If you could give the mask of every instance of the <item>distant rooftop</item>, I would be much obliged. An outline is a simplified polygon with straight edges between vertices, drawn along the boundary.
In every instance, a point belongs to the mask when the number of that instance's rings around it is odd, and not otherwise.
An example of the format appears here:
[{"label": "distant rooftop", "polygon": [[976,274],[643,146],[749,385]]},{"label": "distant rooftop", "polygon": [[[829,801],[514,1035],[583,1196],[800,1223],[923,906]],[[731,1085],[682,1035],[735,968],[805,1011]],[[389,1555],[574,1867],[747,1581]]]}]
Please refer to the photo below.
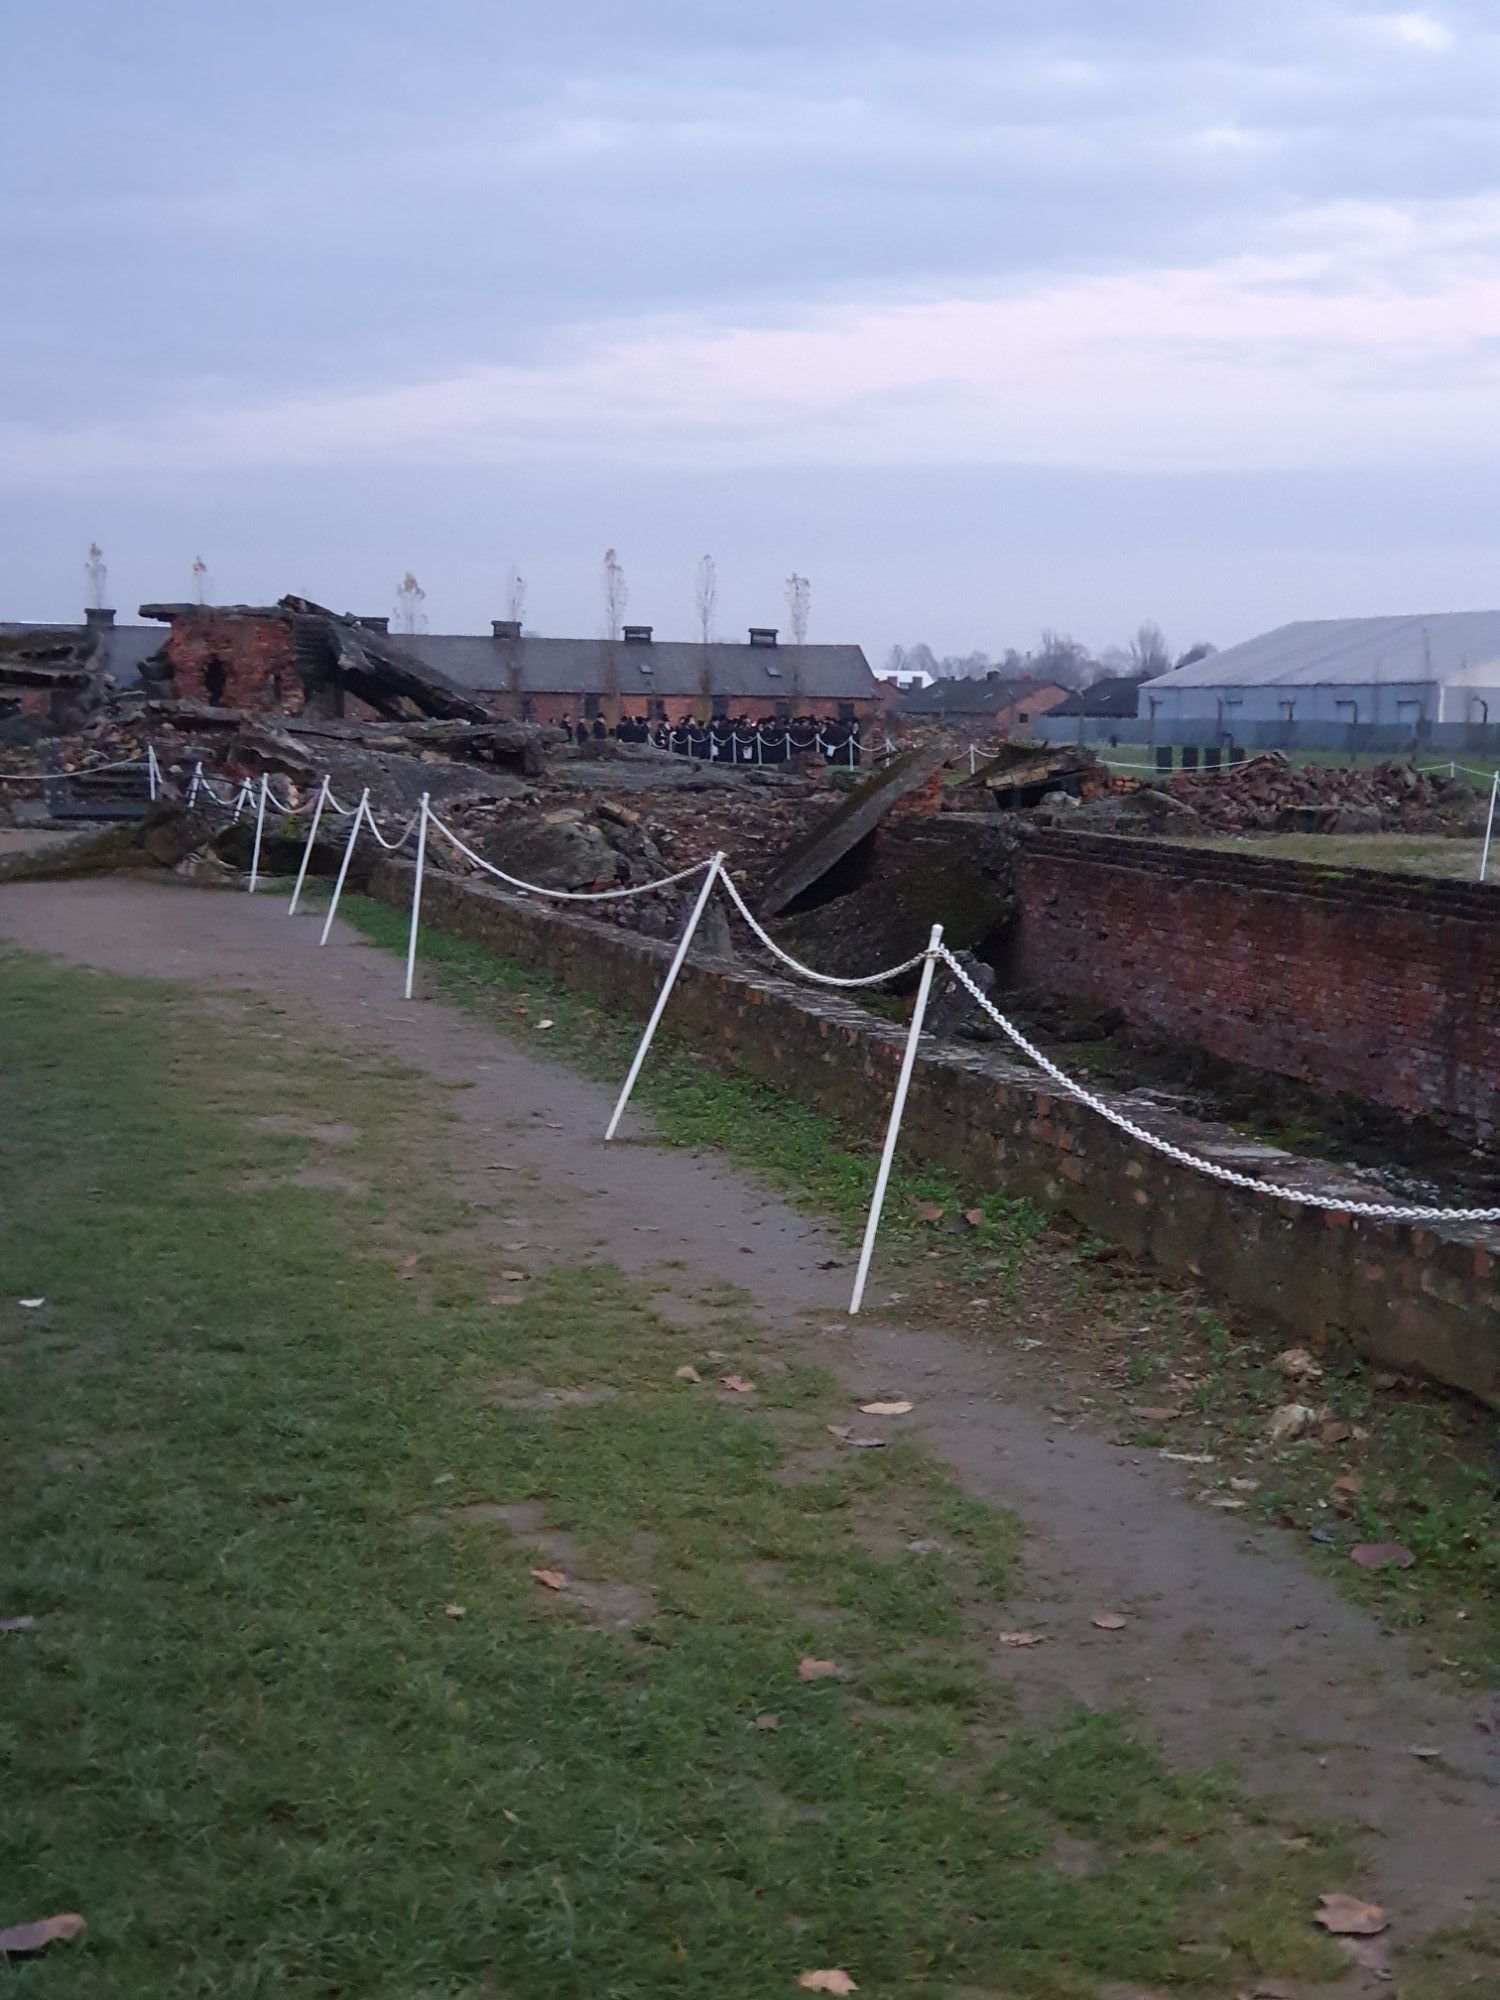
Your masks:
[{"label": "distant rooftop", "polygon": [[1500,682],[1500,610],[1294,622],[1165,674],[1151,682],[1153,693],[1187,687],[1462,682],[1482,675],[1485,683]]}]

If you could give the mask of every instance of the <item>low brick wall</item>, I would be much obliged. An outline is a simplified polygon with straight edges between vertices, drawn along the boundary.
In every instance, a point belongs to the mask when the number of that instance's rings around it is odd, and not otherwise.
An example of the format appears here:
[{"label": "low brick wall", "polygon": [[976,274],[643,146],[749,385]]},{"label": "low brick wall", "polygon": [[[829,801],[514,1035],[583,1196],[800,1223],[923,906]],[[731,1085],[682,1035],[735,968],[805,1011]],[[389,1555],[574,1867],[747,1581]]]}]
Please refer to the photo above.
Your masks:
[{"label": "low brick wall", "polygon": [[1484,1144],[1500,1136],[1500,888],[1313,865],[1146,841],[1065,833],[1037,834],[1023,844],[1016,864],[1019,920],[1009,969],[1015,983],[1119,1008],[1132,1026],[1203,1048],[1221,1058],[1432,1120]]},{"label": "low brick wall", "polygon": [[[952,1169],[971,1184],[1026,1197],[1174,1275],[1190,1277],[1270,1339],[1341,1339],[1392,1367],[1417,1368],[1500,1406],[1500,1230],[1383,1224],[1253,1196],[1178,1166],[1134,1142],[1014,1061],[968,1044],[927,1044],[915,1067],[902,1138],[909,1151]],[[693,960],[685,967],[662,1029],[724,1067],[763,1079],[868,1133],[883,1130],[904,1042],[902,1031],[851,1004],[725,961]],[[424,887],[423,922],[472,939],[507,958],[547,973],[610,1010],[644,1017],[654,999],[670,955],[669,945],[448,876],[429,873]],[[1164,1135],[1228,1167],[1352,1199],[1382,1198],[1370,1186],[1212,1126],[1154,1110],[1144,1119]],[[372,892],[397,906],[410,905],[411,864],[384,860],[373,876]]]}]

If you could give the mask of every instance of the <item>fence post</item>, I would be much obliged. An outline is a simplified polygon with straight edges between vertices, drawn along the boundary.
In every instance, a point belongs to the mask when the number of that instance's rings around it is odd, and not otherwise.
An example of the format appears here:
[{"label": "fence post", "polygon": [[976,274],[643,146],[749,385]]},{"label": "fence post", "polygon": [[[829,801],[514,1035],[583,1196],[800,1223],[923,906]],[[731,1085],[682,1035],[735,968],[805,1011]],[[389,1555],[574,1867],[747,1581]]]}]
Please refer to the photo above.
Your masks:
[{"label": "fence post", "polygon": [[859,1260],[849,1311],[851,1317],[860,1311],[888,1185],[893,1159],[943,933],[943,926],[939,923],[932,928],[896,1089]]},{"label": "fence post", "polygon": [[202,764],[199,760],[195,764],[186,803],[189,810],[194,807],[200,786],[203,781]]},{"label": "fence post", "polygon": [[418,935],[429,812],[429,794],[425,793],[420,797],[419,822],[404,994],[407,1001],[413,997],[414,972]]},{"label": "fence post", "polygon": [[976,770],[976,750],[975,745],[971,742],[968,747],[969,765],[969,771],[970,775],[974,775]]},{"label": "fence post", "polygon": [[369,791],[367,786],[363,791],[351,822],[349,838],[336,880],[334,892],[320,939],[320,945],[326,945],[337,910],[361,825],[368,810]]},{"label": "fence post", "polygon": [[149,799],[154,802],[158,795],[158,766],[154,746],[148,742],[147,751],[147,774]]},{"label": "fence post", "polygon": [[314,812],[288,912],[290,917],[296,914],[319,828],[323,810],[329,796],[329,777],[325,772],[320,784]]},{"label": "fence post", "polygon": [[606,1130],[606,1142],[614,1138],[657,1028],[723,865],[725,855],[717,851],[711,859],[704,881],[661,988]]},{"label": "fence post", "polygon": [[1493,776],[1486,830],[1478,880],[1482,883],[1486,878],[1488,859],[1491,847],[1496,814],[1497,798],[1500,794],[1500,768]]},{"label": "fence post", "polygon": [[257,815],[252,854],[252,861],[248,891],[253,894],[257,887],[268,791],[268,774],[263,771],[258,791]]}]

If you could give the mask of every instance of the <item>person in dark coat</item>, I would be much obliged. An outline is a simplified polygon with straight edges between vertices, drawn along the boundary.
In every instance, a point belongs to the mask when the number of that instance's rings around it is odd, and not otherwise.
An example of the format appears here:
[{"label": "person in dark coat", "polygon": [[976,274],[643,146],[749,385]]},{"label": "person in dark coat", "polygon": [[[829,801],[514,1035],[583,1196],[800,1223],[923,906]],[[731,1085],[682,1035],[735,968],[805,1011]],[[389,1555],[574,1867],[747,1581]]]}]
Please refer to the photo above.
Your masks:
[{"label": "person in dark coat", "polygon": [[576,741],[579,746],[586,746],[589,741],[589,730],[586,721],[579,719],[574,732]]},{"label": "person in dark coat", "polygon": [[593,720],[592,733],[595,741],[602,741],[607,740],[609,731],[606,724],[601,715]]}]

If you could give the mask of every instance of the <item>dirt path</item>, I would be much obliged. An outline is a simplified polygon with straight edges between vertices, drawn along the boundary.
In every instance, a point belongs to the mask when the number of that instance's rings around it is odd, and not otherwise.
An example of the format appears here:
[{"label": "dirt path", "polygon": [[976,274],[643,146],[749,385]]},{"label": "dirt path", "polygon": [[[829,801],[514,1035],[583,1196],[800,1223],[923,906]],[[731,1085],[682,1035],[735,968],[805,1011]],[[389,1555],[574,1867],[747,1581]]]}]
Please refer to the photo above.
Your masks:
[{"label": "dirt path", "polygon": [[[1500,1881],[1500,1737],[1475,1726],[1486,1708],[1429,1676],[1412,1650],[1306,1569],[1278,1536],[1196,1508],[1173,1493],[1172,1469],[1057,1423],[1014,1382],[1005,1350],[872,1316],[847,1320],[848,1267],[838,1246],[793,1210],[711,1157],[600,1139],[610,1102],[602,1088],[516,1046],[457,1008],[436,1000],[401,1001],[398,963],[340,927],[322,952],[313,921],[287,922],[284,901],[121,881],[7,886],[0,894],[0,938],[109,971],[189,980],[210,991],[254,990],[315,1039],[406,1061],[453,1085],[454,1156],[441,1164],[454,1195],[492,1209],[483,1226],[565,1259],[602,1253],[654,1288],[664,1312],[690,1326],[712,1322],[703,1292],[725,1282],[750,1290],[768,1338],[828,1367],[864,1397],[901,1390],[917,1402],[913,1423],[976,1496],[1015,1509],[1026,1523],[1032,1597],[1007,1606],[1004,1623],[1043,1630],[1047,1643],[1004,1659],[1025,1697],[1138,1707],[1181,1759],[1231,1758],[1253,1788],[1311,1816],[1352,1816],[1377,1832],[1361,1891],[1386,1904],[1400,1940],[1493,1904]],[[1124,1630],[1106,1635],[1089,1622],[1104,1607],[1126,1614]]]}]

